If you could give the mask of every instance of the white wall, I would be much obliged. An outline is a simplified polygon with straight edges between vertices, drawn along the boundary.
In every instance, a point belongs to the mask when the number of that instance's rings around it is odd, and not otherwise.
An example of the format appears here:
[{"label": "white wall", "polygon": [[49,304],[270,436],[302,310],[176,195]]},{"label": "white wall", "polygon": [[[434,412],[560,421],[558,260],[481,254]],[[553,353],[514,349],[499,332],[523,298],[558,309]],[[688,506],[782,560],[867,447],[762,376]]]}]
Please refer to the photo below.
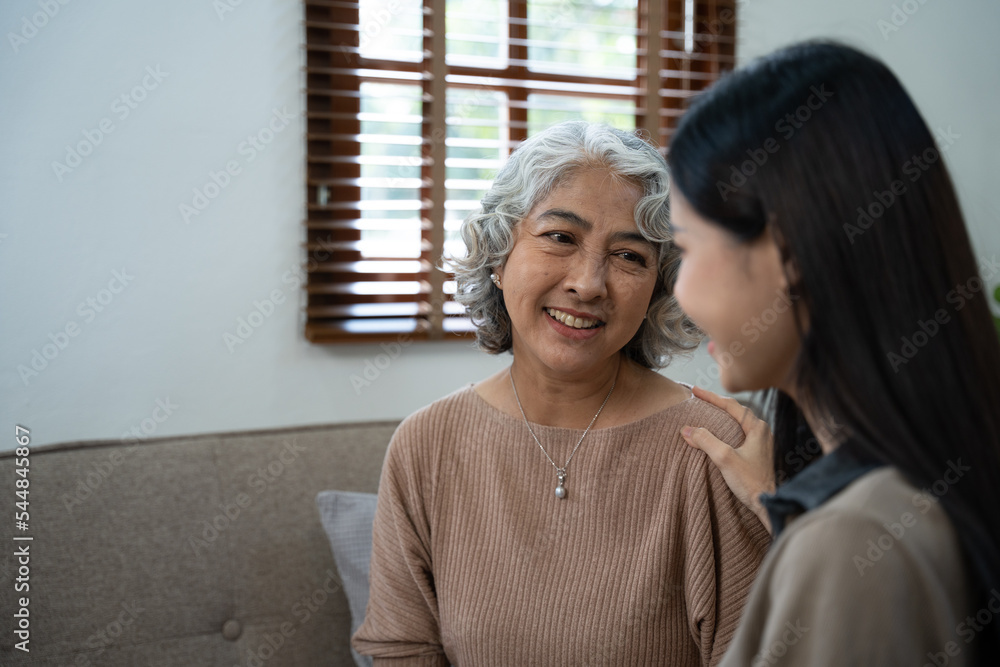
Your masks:
[{"label": "white wall", "polygon": [[[510,357],[492,358],[461,343],[421,343],[408,346],[367,386],[357,390],[351,381],[384,351],[376,345],[312,346],[301,335],[302,293],[282,277],[302,262],[304,153],[301,88],[300,3],[293,0],[246,0],[223,14],[208,0],[70,2],[62,6],[55,0],[6,0],[0,7],[0,156],[0,307],[1,450],[12,448],[15,423],[31,428],[34,445],[80,439],[115,438],[144,422],[154,436],[401,417],[440,396],[503,367]],[[758,54],[797,39],[817,35],[844,36],[886,58],[917,99],[931,125],[951,126],[963,136],[948,156],[971,220],[979,254],[1000,253],[997,207],[989,201],[1000,141],[989,124],[1000,101],[998,80],[1000,5],[988,0],[928,0],[899,31],[883,40],[875,21],[890,16],[892,2],[853,1],[751,0],[743,5],[742,54]],[[275,289],[284,300],[245,343],[230,351],[222,337]],[[232,160],[240,171],[199,214],[186,223],[178,209]],[[711,361],[703,354],[666,372],[677,379],[706,383]],[[242,142],[267,130],[276,110],[293,118],[256,154]],[[66,149],[84,140],[87,132],[97,145],[69,172],[55,173],[53,162],[66,163]],[[18,366],[31,368],[34,351],[60,343],[64,348],[49,347],[45,368],[23,379]],[[43,6],[54,14],[40,29],[23,30]],[[105,300],[100,313],[86,304],[87,298]],[[135,91],[132,110],[117,100]],[[116,271],[126,273],[127,286],[112,280]],[[172,405],[169,417],[157,403]]]}]

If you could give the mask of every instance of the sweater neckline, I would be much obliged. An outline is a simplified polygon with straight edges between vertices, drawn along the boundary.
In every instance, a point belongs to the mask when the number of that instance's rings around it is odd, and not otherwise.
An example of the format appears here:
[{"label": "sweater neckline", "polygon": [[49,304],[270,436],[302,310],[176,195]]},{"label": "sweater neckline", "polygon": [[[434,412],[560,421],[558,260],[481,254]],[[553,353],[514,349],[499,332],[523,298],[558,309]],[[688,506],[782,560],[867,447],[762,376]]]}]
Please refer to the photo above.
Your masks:
[{"label": "sweater neckline", "polygon": [[[641,427],[647,422],[661,418],[664,414],[694,403],[699,400],[692,392],[690,396],[682,401],[673,404],[639,419],[630,422],[604,427],[591,429],[590,434],[612,434],[619,431],[627,431]],[[476,392],[472,382],[465,387],[464,391],[472,394],[473,400],[479,403],[482,411],[495,421],[501,422],[508,426],[524,426],[524,420],[507,414],[491,404]],[[538,432],[545,432],[552,435],[561,434],[581,434],[585,429],[576,429],[546,425],[534,422],[530,422],[533,428]],[[680,383],[690,391],[693,386],[686,383]]]}]

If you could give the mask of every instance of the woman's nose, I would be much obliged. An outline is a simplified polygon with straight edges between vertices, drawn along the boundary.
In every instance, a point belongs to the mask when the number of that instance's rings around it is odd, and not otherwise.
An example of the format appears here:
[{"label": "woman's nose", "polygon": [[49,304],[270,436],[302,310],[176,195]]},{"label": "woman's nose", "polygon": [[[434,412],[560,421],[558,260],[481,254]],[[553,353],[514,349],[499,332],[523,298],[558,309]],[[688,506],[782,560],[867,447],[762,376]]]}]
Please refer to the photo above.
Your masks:
[{"label": "woman's nose", "polygon": [[589,253],[583,253],[570,260],[567,274],[564,284],[567,290],[576,294],[581,301],[590,301],[607,295],[607,264],[604,257]]}]

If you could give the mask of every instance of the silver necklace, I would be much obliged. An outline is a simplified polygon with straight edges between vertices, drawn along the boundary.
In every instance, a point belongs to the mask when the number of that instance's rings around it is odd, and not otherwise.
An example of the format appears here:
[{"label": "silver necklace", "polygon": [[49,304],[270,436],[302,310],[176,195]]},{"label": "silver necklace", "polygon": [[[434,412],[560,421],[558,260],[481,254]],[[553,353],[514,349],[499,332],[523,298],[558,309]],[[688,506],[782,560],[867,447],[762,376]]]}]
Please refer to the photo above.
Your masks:
[{"label": "silver necklace", "polygon": [[558,499],[563,499],[568,495],[565,488],[566,470],[570,462],[586,436],[609,400],[617,382],[617,371],[611,387],[604,401],[579,439],[564,465],[560,468],[546,451],[537,437],[527,419],[517,393],[511,370],[508,373],[515,398],[525,424],[536,443],[556,471],[558,483],[554,493]]}]

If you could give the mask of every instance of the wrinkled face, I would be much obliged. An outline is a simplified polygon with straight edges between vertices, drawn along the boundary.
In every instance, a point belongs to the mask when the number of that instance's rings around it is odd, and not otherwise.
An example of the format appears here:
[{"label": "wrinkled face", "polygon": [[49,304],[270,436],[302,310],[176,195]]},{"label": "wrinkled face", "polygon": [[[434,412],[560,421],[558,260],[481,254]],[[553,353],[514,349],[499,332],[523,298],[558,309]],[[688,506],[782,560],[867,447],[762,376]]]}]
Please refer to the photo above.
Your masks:
[{"label": "wrinkled face", "polygon": [[501,277],[504,300],[511,319],[513,351],[516,359],[540,363],[554,372],[569,375],[582,374],[602,368],[602,364],[617,363],[616,356],[635,334],[643,320],[658,279],[658,247],[642,237],[634,221],[634,209],[642,193],[638,186],[618,180],[602,169],[582,169],[569,177],[540,202],[516,225],[514,246],[504,266],[496,272]]},{"label": "wrinkled face", "polygon": [[682,252],[681,264],[674,289],[674,293],[682,309],[710,338],[708,351],[719,366],[721,383],[729,393],[775,387],[792,390],[791,374],[800,343],[780,252],[770,232],[748,243],[742,242],[721,227],[701,217],[674,187],[671,196],[671,218],[675,242]]}]

